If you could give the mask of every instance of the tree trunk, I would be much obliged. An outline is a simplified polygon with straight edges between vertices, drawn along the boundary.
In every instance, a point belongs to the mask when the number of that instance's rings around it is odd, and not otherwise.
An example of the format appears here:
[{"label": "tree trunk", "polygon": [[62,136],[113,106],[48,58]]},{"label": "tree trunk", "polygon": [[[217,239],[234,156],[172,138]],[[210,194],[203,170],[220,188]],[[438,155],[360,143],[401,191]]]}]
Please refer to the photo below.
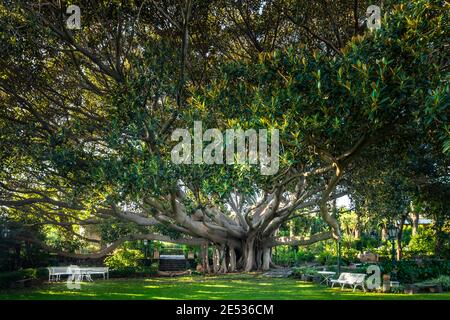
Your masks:
[{"label": "tree trunk", "polygon": [[271,256],[271,252],[270,248],[267,247],[263,249],[263,257],[262,270],[269,270],[270,268]]},{"label": "tree trunk", "polygon": [[211,273],[210,272],[210,270],[208,258],[208,244],[205,244],[200,246],[201,264],[201,265],[203,272]]},{"label": "tree trunk", "polygon": [[[411,217],[412,223],[412,234],[413,236],[417,234],[418,230],[419,222],[419,213],[414,211],[412,211]],[[414,210],[413,205],[411,205],[411,208]]]},{"label": "tree trunk", "polygon": [[229,254],[230,262],[229,266],[230,272],[232,272],[236,271],[236,254],[235,249],[231,247],[229,250]]},{"label": "tree trunk", "polygon": [[386,241],[388,238],[388,233],[387,226],[385,225],[383,225],[381,232],[381,237],[382,241]]},{"label": "tree trunk", "polygon": [[355,240],[359,240],[361,237],[361,220],[360,215],[357,211],[356,216],[356,224],[354,232],[354,236]]},{"label": "tree trunk", "polygon": [[244,245],[244,258],[245,260],[244,271],[249,272],[255,269],[256,267],[256,256],[254,244],[255,244],[255,240],[253,237],[249,239],[248,238]]},{"label": "tree trunk", "polygon": [[16,269],[20,269],[22,265],[21,262],[21,245],[22,244],[18,243],[14,246],[14,268]]},{"label": "tree trunk", "polygon": [[261,270],[262,266],[263,256],[263,249],[258,247],[256,251],[256,268],[257,270]]},{"label": "tree trunk", "polygon": [[403,231],[404,223],[407,217],[407,215],[406,214],[401,217],[400,222],[397,238],[397,259],[399,262],[402,258],[402,245]]},{"label": "tree trunk", "polygon": [[227,264],[227,260],[226,249],[225,245],[222,245],[219,250],[220,267],[220,271],[219,272],[223,273],[227,273],[228,271]]},{"label": "tree trunk", "polygon": [[436,237],[435,252],[435,256],[438,258],[442,257],[441,256],[442,247],[444,240],[443,241],[444,236],[443,227],[443,223],[441,219],[437,218],[436,220],[435,227]]},{"label": "tree trunk", "polygon": [[219,257],[220,255],[218,250],[215,246],[213,249],[213,271],[216,275],[219,271],[220,267],[220,259]]}]

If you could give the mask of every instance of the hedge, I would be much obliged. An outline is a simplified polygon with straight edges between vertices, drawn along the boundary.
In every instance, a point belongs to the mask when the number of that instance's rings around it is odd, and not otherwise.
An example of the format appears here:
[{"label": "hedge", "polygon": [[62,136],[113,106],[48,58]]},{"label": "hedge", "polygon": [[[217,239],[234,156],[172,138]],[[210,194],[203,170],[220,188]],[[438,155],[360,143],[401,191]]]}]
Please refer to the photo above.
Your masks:
[{"label": "hedge", "polygon": [[[402,260],[396,262],[396,274],[397,280],[401,283],[411,284],[414,283],[424,281],[442,276],[450,276],[450,260],[429,259],[425,259],[420,261],[412,260]],[[371,263],[363,263],[358,268],[341,267],[341,272],[366,273],[368,267]],[[392,271],[392,261],[387,260],[378,263],[383,274],[390,274]],[[332,267],[328,270],[337,271],[336,265]]]},{"label": "hedge", "polygon": [[152,276],[157,274],[158,268],[158,264],[153,264],[150,266],[128,267],[123,267],[115,269],[110,269],[109,273],[110,277],[111,278],[115,278],[136,277],[147,277]]},{"label": "hedge", "polygon": [[6,289],[11,287],[18,281],[27,279],[38,280],[42,279],[43,280],[48,278],[48,270],[45,268],[30,268],[28,269],[22,269],[17,271],[0,273],[0,289]]}]

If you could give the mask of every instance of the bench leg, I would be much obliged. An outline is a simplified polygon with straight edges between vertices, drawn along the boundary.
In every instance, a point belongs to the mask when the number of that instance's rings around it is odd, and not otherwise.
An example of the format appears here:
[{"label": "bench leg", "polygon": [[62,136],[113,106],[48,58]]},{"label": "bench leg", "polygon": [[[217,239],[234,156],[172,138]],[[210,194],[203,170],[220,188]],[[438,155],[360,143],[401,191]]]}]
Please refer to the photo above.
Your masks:
[{"label": "bench leg", "polygon": [[366,288],[365,288],[364,284],[355,284],[353,288],[353,292],[355,292],[355,291],[357,287],[357,286],[361,286],[362,290],[365,292],[366,292]]}]

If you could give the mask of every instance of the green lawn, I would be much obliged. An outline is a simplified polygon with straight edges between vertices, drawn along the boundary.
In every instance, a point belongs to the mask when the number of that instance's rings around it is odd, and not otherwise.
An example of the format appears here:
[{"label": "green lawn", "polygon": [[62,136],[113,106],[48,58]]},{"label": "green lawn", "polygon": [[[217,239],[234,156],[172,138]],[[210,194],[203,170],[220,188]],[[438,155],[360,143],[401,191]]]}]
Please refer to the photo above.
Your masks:
[{"label": "green lawn", "polygon": [[98,279],[91,283],[81,283],[81,290],[69,290],[63,282],[44,285],[40,288],[5,291],[0,292],[0,299],[40,299],[44,300],[79,299],[155,299],[159,300],[170,299],[299,299],[341,300],[356,299],[440,299],[450,300],[450,293],[436,294],[419,294],[415,295],[395,294],[365,293],[359,291],[354,293],[349,290],[332,289],[310,283],[302,282],[294,279],[278,278],[269,278],[258,275],[238,274],[212,277],[192,276],[173,278],[125,279],[102,280]]}]

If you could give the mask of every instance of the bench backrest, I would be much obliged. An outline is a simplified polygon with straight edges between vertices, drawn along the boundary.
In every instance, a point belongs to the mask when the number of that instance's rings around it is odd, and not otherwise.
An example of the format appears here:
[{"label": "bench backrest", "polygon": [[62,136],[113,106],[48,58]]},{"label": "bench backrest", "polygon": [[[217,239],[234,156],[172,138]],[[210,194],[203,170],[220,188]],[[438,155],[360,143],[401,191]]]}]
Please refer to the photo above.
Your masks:
[{"label": "bench backrest", "polygon": [[85,267],[71,266],[68,266],[64,267],[48,267],[47,269],[49,270],[50,274],[65,274],[83,272],[81,271],[94,272],[105,273],[109,271],[109,267]]},{"label": "bench backrest", "polygon": [[85,267],[80,269],[83,271],[85,271],[89,273],[105,273],[109,272],[109,267]]},{"label": "bench backrest", "polygon": [[68,268],[70,267],[49,267],[48,269],[51,274],[59,274],[68,273]]},{"label": "bench backrest", "polygon": [[351,273],[341,273],[339,276],[338,280],[340,281],[344,281],[347,280],[347,279],[350,274]]},{"label": "bench backrest", "polygon": [[355,282],[360,283],[364,282],[366,275],[367,274],[354,274],[354,276]]},{"label": "bench backrest", "polygon": [[347,281],[353,283],[362,283],[365,279],[366,274],[354,273],[341,273],[338,279],[340,281]]},{"label": "bench backrest", "polygon": [[106,272],[109,270],[109,267],[87,267],[87,269],[95,271],[99,271]]}]

